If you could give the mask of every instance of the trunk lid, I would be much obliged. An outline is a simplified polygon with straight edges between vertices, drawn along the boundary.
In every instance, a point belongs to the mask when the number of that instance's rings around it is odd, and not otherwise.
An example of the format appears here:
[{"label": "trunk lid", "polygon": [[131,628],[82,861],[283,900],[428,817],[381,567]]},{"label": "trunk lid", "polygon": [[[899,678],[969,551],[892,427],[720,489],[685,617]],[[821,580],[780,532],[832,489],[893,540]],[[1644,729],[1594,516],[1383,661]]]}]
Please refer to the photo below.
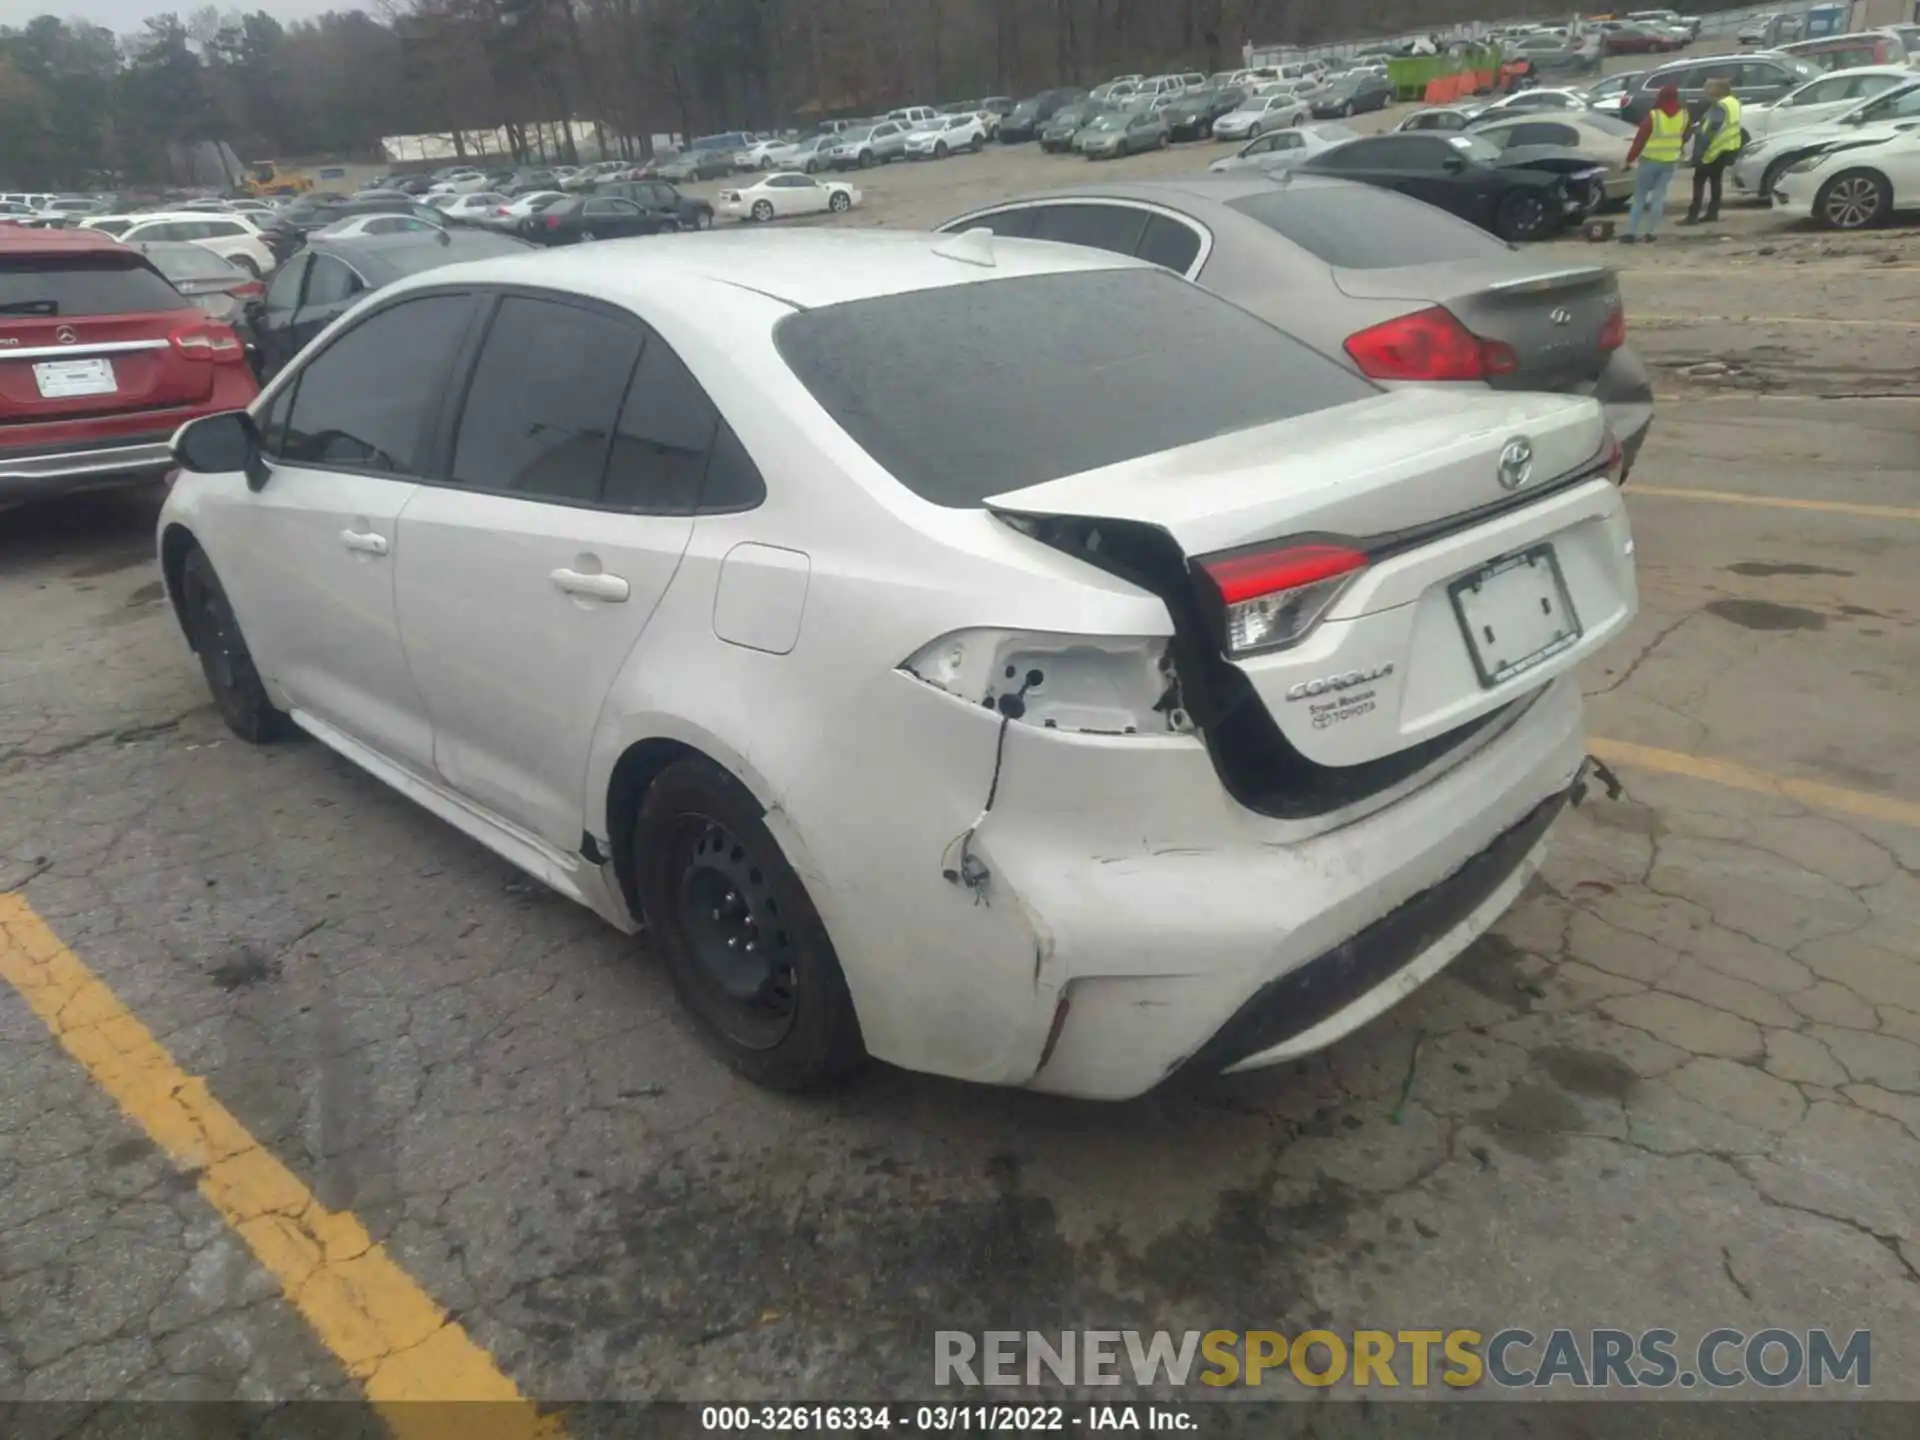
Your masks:
[{"label": "trunk lid", "polygon": [[[1195,572],[1204,556],[1287,549],[1287,542],[1336,543],[1367,555],[1305,635],[1283,648],[1237,654],[1225,648],[1224,623],[1208,629],[1206,646],[1243,677],[1291,749],[1318,767],[1365,767],[1442,738],[1538,688],[1597,649],[1628,623],[1636,606],[1629,534],[1617,487],[1598,476],[1608,437],[1599,407],[1591,400],[1535,394],[1508,396],[1412,388],[991,497],[987,508],[1020,526],[1055,518],[1153,527],[1171,537]],[[1531,447],[1531,473],[1510,491],[1500,475],[1516,439]],[[1194,574],[1199,614],[1219,605],[1205,577]],[[1552,486],[1550,481],[1594,470],[1591,482]],[[1190,596],[1170,598],[1170,608],[1194,610]]]},{"label": "trunk lid", "polygon": [[1488,383],[1499,390],[1573,390],[1598,378],[1613,351],[1601,348],[1602,330],[1621,305],[1617,276],[1605,266],[1578,266],[1515,277],[1512,256],[1500,256],[1482,260],[1458,260],[1407,267],[1365,270],[1335,269],[1335,281],[1344,294],[1362,300],[1400,299],[1444,306],[1475,334],[1511,347],[1519,364],[1512,373],[1493,376]]},{"label": "trunk lid", "polygon": [[204,325],[203,311],[178,293],[135,252],[8,256],[0,262],[0,425],[40,422],[190,405],[207,400],[214,388],[214,365],[206,358],[186,358],[171,336]]}]

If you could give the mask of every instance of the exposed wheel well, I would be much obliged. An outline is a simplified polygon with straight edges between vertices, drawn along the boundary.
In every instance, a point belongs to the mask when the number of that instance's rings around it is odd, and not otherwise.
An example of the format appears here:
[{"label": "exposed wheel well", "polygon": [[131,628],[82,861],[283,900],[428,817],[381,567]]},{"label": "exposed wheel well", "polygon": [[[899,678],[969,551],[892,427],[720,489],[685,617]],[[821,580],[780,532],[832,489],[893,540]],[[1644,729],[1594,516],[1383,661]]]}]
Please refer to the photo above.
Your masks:
[{"label": "exposed wheel well", "polygon": [[191,532],[181,524],[170,524],[163,534],[161,545],[161,563],[168,593],[181,629],[187,636],[189,645],[193,643],[192,629],[187,622],[183,592],[183,571],[187,556],[198,544]]},{"label": "exposed wheel well", "polygon": [[611,857],[623,896],[634,919],[642,919],[633,870],[633,840],[641,803],[652,784],[667,767],[683,759],[701,758],[725,770],[729,768],[695,747],[673,739],[651,738],[631,745],[616,762],[609,784],[606,811]]}]

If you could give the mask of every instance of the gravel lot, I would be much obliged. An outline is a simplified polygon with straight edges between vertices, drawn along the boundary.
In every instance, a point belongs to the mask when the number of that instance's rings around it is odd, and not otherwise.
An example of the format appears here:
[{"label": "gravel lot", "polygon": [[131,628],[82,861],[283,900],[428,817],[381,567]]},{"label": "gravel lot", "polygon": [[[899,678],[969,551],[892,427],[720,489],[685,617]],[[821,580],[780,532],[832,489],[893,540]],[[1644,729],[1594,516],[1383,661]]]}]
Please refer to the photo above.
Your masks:
[{"label": "gravel lot", "polygon": [[[324,1205],[357,1219],[526,1394],[548,1400],[627,1397],[869,1399],[929,1392],[934,1329],[1619,1326],[1872,1329],[1875,1396],[1920,1399],[1920,760],[1920,243],[1910,230],[1843,239],[1786,230],[1762,211],[1734,211],[1722,227],[1603,257],[1623,263],[1631,341],[1660,371],[1661,410],[1630,491],[1644,594],[1639,623],[1586,677],[1592,733],[1626,787],[1569,815],[1543,878],[1489,938],[1381,1022],[1309,1063],[1104,1108],[881,1071],[828,1098],[781,1100],[734,1081],[701,1054],[644,953],[311,742],[251,750],[223,731],[162,597],[151,553],[154,497],[124,493],[0,515],[0,884],[13,891]],[[231,1228],[60,1048],[13,988],[0,985],[0,1398],[351,1396],[355,1362],[321,1343]],[[875,172],[849,225],[925,226],[991,198],[1080,179],[1086,163],[1025,148]],[[1218,151],[1202,144],[1108,166],[1127,174],[1186,174]]]}]

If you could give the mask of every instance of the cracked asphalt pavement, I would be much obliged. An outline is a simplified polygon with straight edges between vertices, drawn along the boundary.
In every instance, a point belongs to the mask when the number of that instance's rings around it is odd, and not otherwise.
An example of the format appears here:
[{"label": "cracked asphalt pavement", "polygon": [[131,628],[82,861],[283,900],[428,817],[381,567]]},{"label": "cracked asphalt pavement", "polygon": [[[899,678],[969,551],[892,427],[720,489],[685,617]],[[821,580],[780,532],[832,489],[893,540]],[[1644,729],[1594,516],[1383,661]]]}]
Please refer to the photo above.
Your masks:
[{"label": "cracked asphalt pavement", "polygon": [[[1487,939],[1384,1019],[1312,1061],[1102,1107],[876,1070],[837,1094],[798,1100],[754,1091],[700,1051],[646,953],[311,742],[250,749],[222,729],[162,596],[150,550],[155,497],[123,492],[0,516],[0,877],[286,1170],[332,1211],[349,1212],[530,1398],[896,1399],[930,1394],[935,1329],[1665,1326],[1691,1337],[1715,1327],[1872,1330],[1874,1397],[1920,1398],[1920,638],[1920,243],[1909,233],[1840,240],[1784,232],[1744,212],[1714,232],[1624,256],[1632,338],[1661,374],[1662,411],[1630,488],[1645,604],[1635,630],[1586,674],[1592,734],[1664,759],[1615,765],[1626,788],[1568,814],[1542,877]],[[67,1054],[15,989],[0,985],[0,1399],[346,1399],[357,1384],[211,1202]],[[865,222],[921,223],[973,200],[927,168],[876,176]],[[1732,782],[1716,765],[1815,788]]]}]

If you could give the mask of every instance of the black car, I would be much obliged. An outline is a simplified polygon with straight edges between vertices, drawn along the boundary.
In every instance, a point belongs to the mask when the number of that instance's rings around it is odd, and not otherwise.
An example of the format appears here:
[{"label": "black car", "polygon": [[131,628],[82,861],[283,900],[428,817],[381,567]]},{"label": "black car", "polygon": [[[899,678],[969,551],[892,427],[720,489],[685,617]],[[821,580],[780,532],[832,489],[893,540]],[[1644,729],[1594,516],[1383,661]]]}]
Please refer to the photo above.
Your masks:
[{"label": "black car", "polygon": [[606,239],[652,235],[681,229],[677,216],[649,208],[621,195],[595,194],[558,201],[522,223],[520,234],[540,245],[554,246]]},{"label": "black car", "polygon": [[1002,119],[996,135],[1002,144],[1019,143],[1035,139],[1041,127],[1064,106],[1086,100],[1087,91],[1076,87],[1061,87],[1047,90],[1020,102]]},{"label": "black car", "polygon": [[1178,141],[1202,139],[1209,136],[1214,121],[1239,107],[1250,92],[1243,86],[1224,86],[1217,88],[1200,90],[1180,97],[1165,108],[1162,113],[1168,125],[1171,139]]},{"label": "black car", "polygon": [[684,195],[668,182],[656,180],[617,181],[595,186],[592,194],[628,199],[648,210],[672,217],[682,230],[705,230],[713,227],[714,209],[707,201]]},{"label": "black car", "polygon": [[1592,209],[1604,168],[1584,156],[1550,147],[1531,147],[1519,152],[1505,152],[1474,134],[1392,133],[1355,139],[1309,159],[1299,168],[1391,189],[1439,207],[1512,243],[1551,236]]},{"label": "black car", "polygon": [[270,377],[330,323],[371,291],[413,274],[455,263],[527,252],[526,243],[507,236],[481,231],[437,229],[433,232],[339,238],[317,237],[277,269],[262,301],[248,315],[259,349],[259,369],[262,379]]},{"label": "black car", "polygon": [[280,264],[301,248],[311,233],[342,219],[364,214],[406,214],[443,228],[448,221],[439,211],[404,196],[346,200],[329,197],[301,199],[263,220],[260,227],[261,236]]},{"label": "black car", "polygon": [[1362,112],[1385,109],[1393,100],[1395,93],[1394,85],[1386,78],[1368,74],[1351,74],[1335,78],[1311,102],[1313,116],[1317,118],[1347,118]]}]

